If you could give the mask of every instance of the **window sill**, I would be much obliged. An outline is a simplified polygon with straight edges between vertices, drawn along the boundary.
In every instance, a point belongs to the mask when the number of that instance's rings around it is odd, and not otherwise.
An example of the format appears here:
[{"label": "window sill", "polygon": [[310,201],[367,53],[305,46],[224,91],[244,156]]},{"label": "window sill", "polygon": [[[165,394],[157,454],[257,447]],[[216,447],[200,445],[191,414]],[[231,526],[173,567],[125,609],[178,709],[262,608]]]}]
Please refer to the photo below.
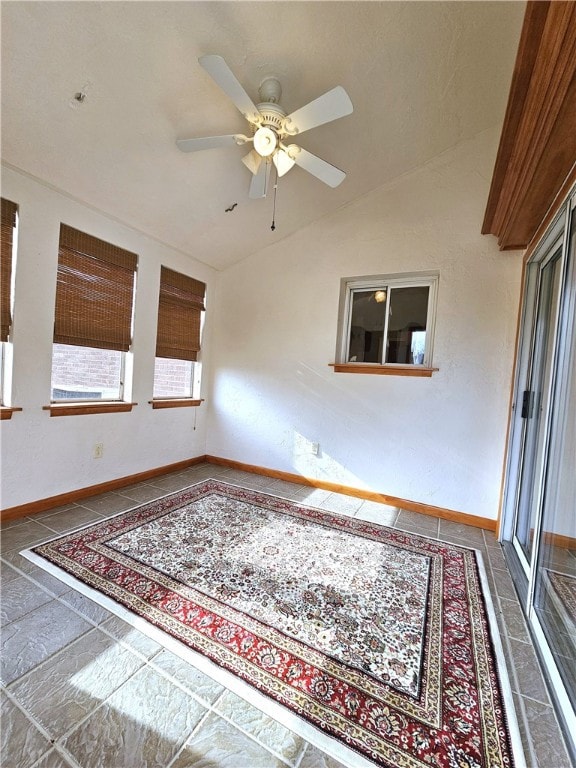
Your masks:
[{"label": "window sill", "polygon": [[376,364],[348,363],[333,363],[328,365],[337,373],[372,374],[385,375],[423,377],[431,377],[433,373],[440,369],[434,368],[412,365],[398,365],[388,364],[384,365]]},{"label": "window sill", "polygon": [[201,403],[205,401],[203,399],[181,398],[171,398],[167,399],[158,399],[147,401],[151,404],[153,409],[177,408],[180,407],[196,407],[201,405]]},{"label": "window sill", "polygon": [[13,413],[15,412],[22,411],[22,408],[16,407],[0,406],[0,420],[7,420],[11,419]]},{"label": "window sill", "polygon": [[116,412],[129,412],[138,403],[118,402],[84,402],[80,403],[64,403],[60,404],[54,403],[43,407],[43,410],[49,411],[51,417],[56,416],[85,415]]}]

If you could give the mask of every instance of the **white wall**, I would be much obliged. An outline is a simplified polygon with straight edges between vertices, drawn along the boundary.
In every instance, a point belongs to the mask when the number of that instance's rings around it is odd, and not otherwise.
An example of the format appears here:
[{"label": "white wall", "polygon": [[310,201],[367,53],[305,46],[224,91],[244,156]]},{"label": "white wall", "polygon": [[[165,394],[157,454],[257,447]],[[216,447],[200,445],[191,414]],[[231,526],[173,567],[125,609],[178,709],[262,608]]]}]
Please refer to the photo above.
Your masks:
[{"label": "white wall", "polygon": [[[164,265],[207,282],[207,305],[211,302],[215,272],[204,265],[98,213],[24,175],[9,169],[2,169],[2,196],[19,204],[19,237],[16,270],[13,327],[14,352],[12,405],[24,408],[2,423],[2,508],[19,505],[205,454],[207,407],[153,410],[148,403],[152,394],[160,266]],[[139,257],[133,345],[134,381],[132,400],[138,404],[131,412],[54,418],[41,408],[50,401],[51,358],[59,231],[61,222],[137,253]],[[209,368],[210,326],[209,316],[205,328],[203,361],[204,375]],[[102,459],[93,459],[93,447],[96,442],[105,444]]]},{"label": "white wall", "polygon": [[[503,460],[521,271],[520,253],[499,253],[495,238],[479,234],[499,135],[492,130],[458,146],[430,163],[232,267],[220,276],[216,298],[218,310],[214,331],[212,398],[207,439],[208,454],[336,482],[489,518],[497,517]],[[328,365],[335,357],[339,290],[341,277],[408,272],[438,269],[440,274],[434,360],[440,370],[429,379],[372,375],[335,374]],[[310,442],[320,442],[320,456],[310,455]],[[281,235],[281,202],[276,218]]]}]

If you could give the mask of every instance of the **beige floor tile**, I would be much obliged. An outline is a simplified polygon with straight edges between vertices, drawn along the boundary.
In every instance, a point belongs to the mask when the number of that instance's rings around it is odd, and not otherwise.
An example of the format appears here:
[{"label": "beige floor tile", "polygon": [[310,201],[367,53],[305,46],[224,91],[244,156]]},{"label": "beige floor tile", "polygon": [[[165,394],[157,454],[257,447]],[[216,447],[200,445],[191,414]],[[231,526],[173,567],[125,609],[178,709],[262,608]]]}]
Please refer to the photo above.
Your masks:
[{"label": "beige floor tile", "polygon": [[39,762],[34,765],[34,768],[75,768],[72,763],[67,761],[56,749],[51,749]]},{"label": "beige floor tile", "polygon": [[169,768],[286,768],[285,764],[261,746],[257,744],[231,724],[212,713],[206,719],[188,742],[183,750]]},{"label": "beige floor tile", "polygon": [[0,541],[2,552],[7,552],[13,550],[19,550],[50,539],[54,537],[54,532],[41,523],[30,520],[26,520],[22,524],[3,530]]},{"label": "beige floor tile", "polygon": [[509,572],[507,570],[503,570],[492,568],[491,572],[496,592],[501,598],[517,601],[517,594]]},{"label": "beige floor tile", "polygon": [[482,529],[472,526],[442,519],[439,519],[439,527],[438,538],[442,540],[447,534],[459,540],[461,539],[468,542],[468,546],[479,548],[483,548],[485,543]]},{"label": "beige floor tile", "polygon": [[140,485],[132,486],[118,490],[118,494],[131,500],[134,506],[153,500],[165,494],[165,490],[146,484],[142,484]]},{"label": "beige floor tile", "polygon": [[502,569],[507,570],[506,563],[501,545],[497,543],[493,545],[489,545],[487,540],[486,552],[487,558],[491,568]]},{"label": "beige floor tile", "polygon": [[347,516],[354,516],[363,504],[363,500],[355,497],[333,493],[318,505],[321,509]]},{"label": "beige floor tile", "polygon": [[291,765],[295,764],[305,745],[304,740],[285,727],[230,691],[226,691],[218,700],[214,706],[215,711],[229,719],[240,729],[251,736],[264,746],[277,754]]},{"label": "beige floor tile", "polygon": [[513,638],[522,642],[529,642],[529,636],[525,620],[518,602],[519,601],[500,598],[499,603],[503,618],[506,631],[509,637]]},{"label": "beige floor tile", "polygon": [[146,662],[102,632],[94,629],[15,683],[9,689],[12,695],[46,730],[52,738],[57,739],[76,725],[135,673]]},{"label": "beige floor tile", "polygon": [[3,768],[27,768],[49,750],[51,746],[49,741],[28,719],[20,710],[5,694],[0,693],[0,712],[2,727],[0,731],[2,763]]},{"label": "beige floor tile", "polygon": [[438,533],[439,519],[415,512],[404,510],[400,510],[398,517],[395,523],[394,527],[409,532],[436,538]]},{"label": "beige floor tile", "polygon": [[[218,479],[222,480],[224,482],[232,483],[241,486],[245,480],[249,479],[252,474],[244,471],[227,468],[221,472]],[[266,478],[267,482],[267,485],[276,481]]]},{"label": "beige floor tile", "polygon": [[177,474],[154,478],[150,482],[152,487],[160,489],[164,492],[164,495],[181,489],[186,487],[190,484],[184,478]]},{"label": "beige floor tile", "polygon": [[331,495],[331,492],[323,489],[310,487],[302,487],[302,496],[301,501],[305,504],[309,506],[317,507]]},{"label": "beige floor tile", "polygon": [[104,516],[108,516],[129,509],[134,506],[133,500],[121,495],[118,493],[111,493],[85,498],[82,502],[82,506],[88,509],[99,513]]},{"label": "beige floor tile", "polygon": [[89,621],[97,625],[102,623],[113,616],[107,609],[106,609],[75,590],[71,589],[60,597],[61,601],[76,611]]},{"label": "beige floor tile", "polygon": [[334,758],[327,755],[312,745],[309,744],[300,763],[299,768],[345,768],[345,765]]},{"label": "beige floor tile", "polygon": [[64,582],[35,565],[34,564],[29,573],[26,573],[26,577],[33,582],[41,586],[54,596],[61,597],[72,589]]},{"label": "beige floor tile", "polygon": [[33,520],[41,523],[44,518],[60,512],[68,511],[78,506],[77,502],[68,504],[52,507],[44,511],[28,516],[28,519]]},{"label": "beige floor tile", "polygon": [[[2,560],[17,570],[27,574],[45,572],[26,558],[21,555],[20,552],[22,548],[16,548],[18,549],[9,550],[3,549],[1,554]],[[54,537],[54,533],[52,531],[50,536]]]},{"label": "beige floor tile", "polygon": [[132,649],[149,659],[155,655],[161,650],[161,646],[155,641],[126,622],[114,615],[105,621],[100,626],[99,628],[125,643]]},{"label": "beige floor tile", "polygon": [[0,622],[3,626],[8,623],[19,619],[52,599],[52,596],[46,592],[38,588],[38,586],[24,576],[21,576],[2,585],[2,598],[0,602]]},{"label": "beige floor tile", "polygon": [[519,689],[517,692],[524,696],[544,704],[549,705],[550,701],[543,679],[535,652],[531,644],[522,642],[509,638],[509,644],[512,654],[512,660]]},{"label": "beige floor tile", "polygon": [[3,532],[9,529],[23,524],[32,518],[24,516],[8,520],[0,520],[0,531]]},{"label": "beige floor tile", "polygon": [[206,712],[203,706],[152,668],[145,667],[112,694],[106,702],[90,714],[87,719],[62,741],[62,745],[83,768],[100,768],[107,767],[138,768],[146,766],[167,766],[174,757]]},{"label": "beige floor tile", "polygon": [[52,600],[22,618],[5,626],[2,635],[2,679],[5,685],[17,679],[92,628],[93,627],[60,602]]},{"label": "beige floor tile", "polygon": [[372,522],[384,526],[392,527],[398,518],[399,512],[397,508],[376,502],[370,501],[364,501],[356,513],[355,518],[368,522]]},{"label": "beige floor tile", "polygon": [[0,584],[2,584],[2,587],[7,584],[11,581],[20,578],[21,574],[16,571],[11,565],[4,561],[1,561],[0,566]]},{"label": "beige floor tile", "polygon": [[269,483],[258,489],[265,493],[267,493],[284,498],[294,499],[295,498],[300,499],[302,495],[303,487],[296,483],[280,480],[272,480],[268,478]]},{"label": "beige floor tile", "polygon": [[165,674],[169,675],[187,690],[195,695],[208,705],[212,704],[222,693],[225,689],[221,685],[193,666],[169,651],[164,649],[151,660],[151,664]]},{"label": "beige floor tile", "polygon": [[102,520],[102,518],[98,513],[81,506],[80,506],[42,518],[42,523],[56,533],[62,533],[74,530],[76,528],[85,526]]},{"label": "beige floor tile", "polygon": [[562,741],[555,736],[558,732],[558,724],[552,708],[543,704],[524,699],[526,714],[532,746],[538,762],[538,768],[573,768],[573,764],[570,759]]}]

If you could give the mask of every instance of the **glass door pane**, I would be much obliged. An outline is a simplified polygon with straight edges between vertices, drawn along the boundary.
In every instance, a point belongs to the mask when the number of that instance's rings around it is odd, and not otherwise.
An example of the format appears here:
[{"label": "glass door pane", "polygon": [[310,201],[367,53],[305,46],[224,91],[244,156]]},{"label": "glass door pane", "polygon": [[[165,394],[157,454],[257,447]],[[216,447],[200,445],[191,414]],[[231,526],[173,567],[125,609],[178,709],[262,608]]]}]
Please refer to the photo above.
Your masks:
[{"label": "glass door pane", "polygon": [[528,570],[532,559],[539,504],[543,463],[545,448],[545,432],[547,423],[559,293],[562,270],[561,247],[556,247],[548,258],[529,267],[539,271],[537,304],[530,363],[526,386],[521,401],[522,416],[524,423],[522,462],[513,541],[524,567]]},{"label": "glass door pane", "polygon": [[[534,598],[534,608],[572,705],[576,708],[576,440],[576,323],[575,316],[576,298],[573,293],[567,292],[565,306],[561,317],[563,329],[559,347],[558,373],[555,388],[555,401],[550,434],[550,451],[537,564]],[[574,276],[568,282],[574,284],[575,269],[573,262],[576,239],[573,214],[569,261]]]}]

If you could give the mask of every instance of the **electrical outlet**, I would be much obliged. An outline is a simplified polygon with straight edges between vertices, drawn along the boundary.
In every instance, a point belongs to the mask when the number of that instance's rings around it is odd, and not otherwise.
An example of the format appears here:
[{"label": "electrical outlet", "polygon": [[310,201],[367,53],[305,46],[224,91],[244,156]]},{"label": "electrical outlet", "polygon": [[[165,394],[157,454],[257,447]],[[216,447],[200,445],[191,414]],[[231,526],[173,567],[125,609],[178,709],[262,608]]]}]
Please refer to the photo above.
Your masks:
[{"label": "electrical outlet", "polygon": [[320,452],[320,445],[318,442],[314,442],[310,444],[310,450],[312,455],[318,456]]},{"label": "electrical outlet", "polygon": [[103,457],[103,443],[95,443],[93,449],[93,457],[94,459],[98,459]]}]

